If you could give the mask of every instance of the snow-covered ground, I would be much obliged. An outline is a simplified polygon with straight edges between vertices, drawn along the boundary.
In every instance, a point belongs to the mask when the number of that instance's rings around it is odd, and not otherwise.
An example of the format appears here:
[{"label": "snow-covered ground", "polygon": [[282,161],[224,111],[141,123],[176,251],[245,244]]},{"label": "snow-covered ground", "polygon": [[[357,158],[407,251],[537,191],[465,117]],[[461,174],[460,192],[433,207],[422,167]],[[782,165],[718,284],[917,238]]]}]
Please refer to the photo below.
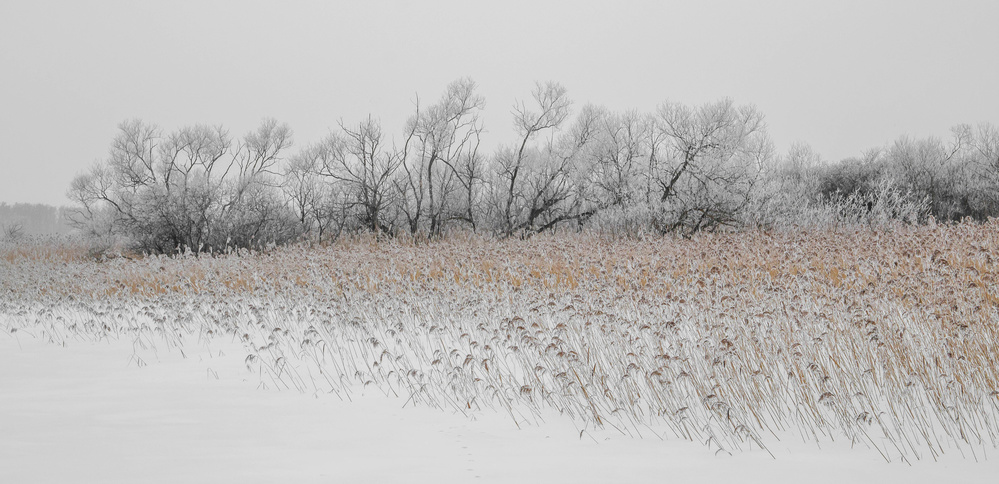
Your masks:
[{"label": "snow-covered ground", "polygon": [[0,335],[0,483],[129,483],[382,482],[573,482],[613,483],[634,482],[880,482],[992,482],[999,473],[999,454],[977,459],[951,451],[938,460],[886,463],[872,448],[850,448],[849,442],[806,444],[790,435],[770,447],[776,458],[758,450],[716,455],[701,443],[655,438],[634,439],[611,429],[579,431],[569,419],[553,415],[540,424],[518,428],[508,416],[480,411],[474,418],[406,403],[403,398],[387,397],[373,387],[345,402],[330,394],[316,395],[259,388],[259,378],[244,365],[245,351],[240,345],[220,342],[185,348],[186,359],[177,351],[135,350],[129,341],[68,341],[65,347],[42,342],[23,332]]}]

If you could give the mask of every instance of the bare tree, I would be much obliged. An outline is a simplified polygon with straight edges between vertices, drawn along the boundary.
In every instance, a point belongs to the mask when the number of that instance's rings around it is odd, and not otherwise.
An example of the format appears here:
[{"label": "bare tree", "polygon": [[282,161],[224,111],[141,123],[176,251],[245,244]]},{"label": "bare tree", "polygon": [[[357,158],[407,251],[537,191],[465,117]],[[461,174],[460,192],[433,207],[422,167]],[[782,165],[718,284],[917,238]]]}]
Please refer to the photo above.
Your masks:
[{"label": "bare tree", "polygon": [[600,110],[588,106],[582,110],[569,129],[550,140],[534,159],[535,163],[528,165],[528,170],[521,175],[525,182],[524,196],[526,211],[526,216],[517,228],[531,233],[554,229],[559,224],[572,221],[582,223],[599,209],[601,205],[592,203],[587,194],[590,179],[586,178],[590,167],[583,164],[584,155],[598,131],[598,124],[602,114]]},{"label": "bare tree", "polygon": [[310,234],[320,241],[331,235],[334,239],[339,236],[345,228],[349,211],[350,201],[342,183],[326,183],[319,174],[320,167],[316,165],[319,158],[309,151],[316,147],[310,147],[292,157],[286,168],[282,186],[283,191],[294,212],[303,233]]},{"label": "bare tree", "polygon": [[664,103],[659,107],[655,129],[661,133],[662,144],[657,151],[650,175],[658,190],[659,198],[665,209],[659,222],[660,230],[688,233],[737,224],[737,214],[747,206],[760,171],[772,154],[772,146],[766,133],[763,115],[752,106],[737,107],[729,98],[695,108],[675,103]]},{"label": "bare tree", "polygon": [[91,235],[126,237],[141,250],[166,253],[186,248],[196,251],[220,249],[229,246],[248,247],[293,237],[284,224],[283,202],[274,194],[273,168],[292,141],[289,128],[272,120],[265,120],[257,131],[249,133],[240,143],[235,143],[221,126],[196,125],[183,128],[164,136],[158,127],[137,121],[124,122],[113,142],[106,162],[97,164],[87,173],[76,177],[68,195],[80,205],[72,220]]},{"label": "bare tree", "polygon": [[740,219],[744,224],[767,228],[799,226],[815,223],[819,213],[815,209],[824,204],[822,193],[822,178],[824,164],[819,154],[814,151],[810,145],[795,141],[785,153],[775,157],[768,163],[764,163],[760,178],[754,190],[752,205]]},{"label": "bare tree", "polygon": [[919,198],[927,198],[931,215],[940,220],[955,220],[969,216],[984,219],[985,213],[974,203],[976,187],[982,186],[980,178],[983,173],[978,169],[981,165],[974,162],[975,131],[968,125],[953,126],[951,139],[946,143],[938,138],[913,139],[908,137],[900,137],[886,151],[882,161],[885,167],[884,176],[888,177],[895,185]]},{"label": "bare tree", "polygon": [[971,135],[968,143],[966,156],[970,181],[970,192],[968,198],[968,204],[973,212],[979,215],[979,218],[999,216],[999,128],[990,123],[980,123],[974,131],[969,127],[965,128]]},{"label": "bare tree", "polygon": [[287,207],[280,195],[280,172],[279,165],[285,153],[292,146],[292,133],[290,127],[268,118],[254,131],[247,134],[236,152],[235,160],[238,174],[226,192],[230,194],[221,215],[228,223],[230,230],[228,237],[244,239],[237,244],[245,247],[261,236],[266,240],[281,239],[297,235],[287,224],[291,217],[281,209]]},{"label": "bare tree", "polygon": [[620,113],[613,113],[602,110],[597,114],[599,118],[594,141],[587,153],[590,182],[595,190],[600,209],[637,203],[647,200],[650,189],[647,160],[652,156],[653,147],[650,142],[653,128],[652,119],[635,111]]},{"label": "bare tree", "polygon": [[[564,87],[555,82],[537,83],[532,94],[535,107],[530,109],[523,101],[514,106],[514,125],[520,141],[515,147],[500,149],[494,160],[497,178],[496,197],[499,205],[501,233],[508,237],[525,226],[524,218],[537,219],[537,214],[533,217],[524,213],[532,205],[530,209],[536,213],[546,211],[544,204],[538,205],[532,196],[526,193],[526,182],[524,172],[541,165],[541,150],[529,144],[541,134],[547,131],[553,134],[568,119],[571,103]],[[558,178],[553,170],[548,170],[548,177],[554,184]]]},{"label": "bare tree", "polygon": [[23,224],[19,222],[15,222],[7,224],[0,224],[0,231],[3,235],[3,240],[9,242],[15,242],[19,241],[25,237],[25,233]]},{"label": "bare tree", "polygon": [[447,223],[452,220],[463,220],[475,228],[475,207],[476,195],[482,174],[482,161],[478,154],[482,124],[479,117],[485,103],[484,99],[475,93],[476,84],[468,77],[451,82],[441,100],[422,111],[418,100],[415,114],[408,120],[403,151],[404,161],[401,166],[407,175],[396,183],[404,198],[402,209],[406,216],[411,234],[418,232],[425,223],[429,236],[439,236]]},{"label": "bare tree", "polygon": [[342,187],[346,195],[345,208],[354,215],[362,227],[375,233],[393,231],[388,213],[393,200],[393,175],[402,162],[402,156],[385,145],[380,124],[370,116],[355,127],[348,127],[341,122],[339,132],[333,132],[321,142],[307,150],[303,156],[311,157],[310,163],[314,164],[317,174],[324,177],[335,187]]}]

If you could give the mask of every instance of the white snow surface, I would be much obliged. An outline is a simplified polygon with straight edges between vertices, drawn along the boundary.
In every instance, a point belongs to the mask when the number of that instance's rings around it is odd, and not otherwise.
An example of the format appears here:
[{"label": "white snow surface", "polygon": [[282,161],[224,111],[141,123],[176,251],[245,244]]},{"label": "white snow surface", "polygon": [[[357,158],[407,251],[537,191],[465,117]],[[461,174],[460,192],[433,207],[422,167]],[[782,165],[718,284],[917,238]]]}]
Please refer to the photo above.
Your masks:
[{"label": "white snow surface", "polygon": [[245,349],[223,340],[192,345],[183,350],[137,350],[128,341],[67,341],[65,346],[41,341],[22,331],[0,336],[0,483],[421,483],[489,482],[494,483],[762,482],[852,483],[993,482],[999,474],[999,454],[971,456],[953,450],[938,460],[887,463],[875,450],[840,441],[817,444],[790,434],[771,447],[774,458],[761,449],[716,455],[702,443],[656,437],[632,438],[611,429],[579,429],[569,419],[554,414],[537,424],[518,427],[509,416],[482,411],[468,416],[406,403],[405,398],[385,396],[377,388],[358,389],[350,402],[329,394],[315,395],[260,387],[260,379],[244,365]]}]

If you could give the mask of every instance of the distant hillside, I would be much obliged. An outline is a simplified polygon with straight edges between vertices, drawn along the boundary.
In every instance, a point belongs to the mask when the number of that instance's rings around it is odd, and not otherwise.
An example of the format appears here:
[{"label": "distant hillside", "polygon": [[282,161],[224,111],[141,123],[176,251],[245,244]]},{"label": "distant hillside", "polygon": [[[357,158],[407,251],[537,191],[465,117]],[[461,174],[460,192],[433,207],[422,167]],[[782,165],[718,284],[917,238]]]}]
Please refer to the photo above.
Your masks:
[{"label": "distant hillside", "polygon": [[72,229],[68,224],[67,214],[68,208],[64,207],[56,207],[40,204],[16,203],[12,205],[0,201],[0,237],[3,237],[8,229],[18,228],[23,235],[56,235],[69,233]]}]

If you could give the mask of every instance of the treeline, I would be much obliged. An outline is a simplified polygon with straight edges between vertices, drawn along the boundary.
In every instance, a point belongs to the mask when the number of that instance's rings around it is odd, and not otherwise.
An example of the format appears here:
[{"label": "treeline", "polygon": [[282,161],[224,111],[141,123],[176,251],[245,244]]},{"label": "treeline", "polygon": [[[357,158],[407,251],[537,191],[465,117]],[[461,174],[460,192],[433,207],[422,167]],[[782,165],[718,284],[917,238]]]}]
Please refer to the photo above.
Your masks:
[{"label": "treeline", "polygon": [[65,207],[55,207],[47,205],[22,203],[8,204],[0,201],[0,239],[9,240],[17,240],[24,237],[39,235],[62,235],[70,233],[73,229],[69,224],[68,216],[69,209]]},{"label": "treeline", "polygon": [[515,103],[511,111],[517,139],[490,152],[481,149],[484,102],[471,79],[455,80],[435,103],[417,106],[403,129],[392,136],[372,117],[353,123],[340,123],[327,137],[293,151],[290,127],[269,119],[241,138],[234,138],[221,126],[195,125],[168,132],[140,121],[123,122],[106,159],[75,179],[68,195],[77,205],[72,221],[94,240],[123,241],[139,250],[164,253],[264,246],[298,240],[326,241],[363,231],[389,236],[441,237],[460,229],[503,237],[523,237],[554,230],[590,230],[621,235],[666,234],[760,226],[768,228],[905,221],[984,219],[999,212],[999,135],[994,125],[957,126],[950,140],[902,138],[888,146],[836,164],[826,164],[805,145],[794,145],[787,153],[775,154],[762,114],[754,106],[738,105],[727,99],[699,106],[664,101],[653,112],[616,112],[590,105],[575,110],[564,87],[554,82],[536,84],[529,101]]}]

